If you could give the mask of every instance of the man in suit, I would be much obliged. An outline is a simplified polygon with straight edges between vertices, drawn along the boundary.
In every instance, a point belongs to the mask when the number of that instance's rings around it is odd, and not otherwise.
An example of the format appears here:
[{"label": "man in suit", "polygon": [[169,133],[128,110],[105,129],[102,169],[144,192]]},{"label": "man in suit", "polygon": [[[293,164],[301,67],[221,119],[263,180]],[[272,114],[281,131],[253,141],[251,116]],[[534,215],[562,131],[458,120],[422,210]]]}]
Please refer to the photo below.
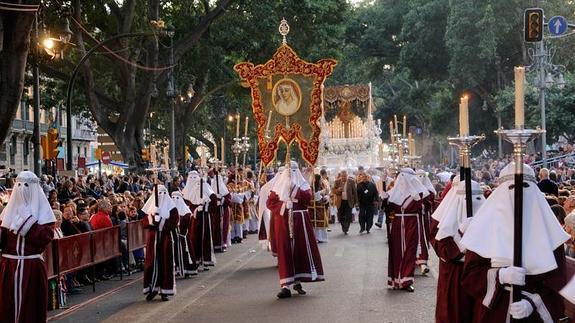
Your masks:
[{"label": "man in suit", "polygon": [[335,198],[335,204],[338,210],[338,219],[341,224],[342,230],[345,235],[347,235],[352,218],[352,208],[356,206],[358,201],[356,184],[354,180],[348,177],[347,171],[343,170],[340,174],[339,178],[335,181],[333,191]]},{"label": "man in suit", "polygon": [[558,185],[553,181],[549,178],[549,170],[546,168],[542,168],[539,173],[540,182],[536,185],[539,187],[540,191],[546,194],[551,194],[557,197],[559,196],[558,191]]}]

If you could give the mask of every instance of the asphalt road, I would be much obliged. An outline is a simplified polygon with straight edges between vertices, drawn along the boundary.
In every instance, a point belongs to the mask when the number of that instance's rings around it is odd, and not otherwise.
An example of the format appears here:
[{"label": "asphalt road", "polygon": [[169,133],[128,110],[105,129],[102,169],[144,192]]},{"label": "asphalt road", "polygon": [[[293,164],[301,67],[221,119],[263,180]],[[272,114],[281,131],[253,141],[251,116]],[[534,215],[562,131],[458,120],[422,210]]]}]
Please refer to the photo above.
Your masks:
[{"label": "asphalt road", "polygon": [[128,280],[111,282],[117,290],[112,289],[95,300],[72,311],[60,313],[57,322],[110,322],[115,323],[138,322],[276,322],[433,322],[436,284],[436,259],[431,260],[432,273],[427,277],[418,276],[419,270],[416,271],[415,293],[391,290],[386,287],[387,267],[387,245],[384,230],[374,228],[371,234],[358,235],[359,227],[353,223],[349,235],[345,237],[338,226],[333,226],[327,243],[319,244],[326,278],[326,282],[303,284],[308,293],[304,296],[295,295],[288,299],[278,300],[275,296],[279,289],[279,280],[276,268],[276,260],[267,252],[259,249],[256,236],[251,235],[241,245],[233,245],[225,254],[217,254],[217,267],[194,278],[177,281],[177,295],[166,302],[156,301],[146,302],[142,293],[141,276],[131,276]]}]

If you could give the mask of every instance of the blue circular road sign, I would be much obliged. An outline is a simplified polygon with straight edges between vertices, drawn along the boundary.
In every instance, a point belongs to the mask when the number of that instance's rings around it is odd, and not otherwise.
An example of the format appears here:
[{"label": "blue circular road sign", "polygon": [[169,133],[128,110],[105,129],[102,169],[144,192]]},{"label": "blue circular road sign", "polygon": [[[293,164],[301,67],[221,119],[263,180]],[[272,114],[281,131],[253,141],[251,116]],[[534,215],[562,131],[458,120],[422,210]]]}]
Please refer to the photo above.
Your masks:
[{"label": "blue circular road sign", "polygon": [[566,19],[564,17],[560,16],[554,16],[549,20],[548,25],[549,31],[553,36],[557,36],[561,35],[567,31],[568,24]]}]

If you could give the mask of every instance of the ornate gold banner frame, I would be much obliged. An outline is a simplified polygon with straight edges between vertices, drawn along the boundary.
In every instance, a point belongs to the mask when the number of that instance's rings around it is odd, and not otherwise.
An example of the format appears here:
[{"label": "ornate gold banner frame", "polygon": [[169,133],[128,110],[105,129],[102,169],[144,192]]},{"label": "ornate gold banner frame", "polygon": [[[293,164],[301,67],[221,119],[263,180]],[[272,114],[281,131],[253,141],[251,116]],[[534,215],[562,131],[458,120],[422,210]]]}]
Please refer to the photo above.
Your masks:
[{"label": "ornate gold banner frame", "polygon": [[[322,113],[322,91],[324,81],[332,72],[338,61],[331,59],[323,59],[314,64],[302,60],[286,42],[285,37],[289,31],[289,27],[284,19],[280,28],[280,32],[284,37],[283,43],[265,64],[258,65],[248,62],[243,62],[234,66],[234,70],[238,73],[242,81],[246,82],[251,89],[252,109],[257,125],[258,144],[262,163],[267,166],[275,159],[279,146],[279,141],[283,140],[288,146],[296,139],[303,158],[309,165],[315,165],[318,156],[321,130],[319,124]],[[275,122],[271,136],[267,132],[271,122],[265,112],[260,86],[263,79],[269,82],[267,90],[271,92],[271,100],[276,113],[286,118],[286,123]],[[303,92],[297,82],[292,79],[293,76],[308,77],[312,79],[310,99],[307,108],[302,102]],[[295,122],[290,122],[290,116],[298,112],[307,118],[312,133],[307,139],[302,130],[302,124]],[[284,91],[293,98],[291,103],[283,102],[279,91]],[[274,77],[282,76],[276,83],[272,85]],[[272,112],[268,112],[270,117]],[[304,125],[307,129],[309,125]]]}]

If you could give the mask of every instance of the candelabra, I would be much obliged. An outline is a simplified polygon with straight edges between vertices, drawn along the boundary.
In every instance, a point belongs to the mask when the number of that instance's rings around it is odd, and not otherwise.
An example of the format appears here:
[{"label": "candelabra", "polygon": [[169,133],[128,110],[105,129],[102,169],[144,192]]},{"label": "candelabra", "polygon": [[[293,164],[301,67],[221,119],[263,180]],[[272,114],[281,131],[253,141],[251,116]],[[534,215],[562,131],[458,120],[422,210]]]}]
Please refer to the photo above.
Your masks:
[{"label": "candelabra", "polygon": [[[520,125],[515,128],[517,129],[505,130],[502,127],[494,132],[503,138],[507,141],[513,144],[513,152],[515,164],[514,189],[514,236],[513,259],[513,266],[522,267],[522,241],[523,231],[523,182],[524,178],[523,161],[523,156],[527,143],[545,134],[545,130],[540,128],[532,129],[523,129]],[[512,285],[512,297],[514,303],[521,299],[521,286]]]},{"label": "candelabra", "polygon": [[242,139],[238,137],[235,137],[234,139],[233,137],[234,143],[232,146],[232,152],[235,158],[235,179],[236,185],[236,187],[238,182],[239,184],[238,174],[238,170],[239,166],[238,161],[239,156],[242,151]]},{"label": "candelabra", "polygon": [[241,138],[242,140],[241,147],[241,151],[243,155],[242,165],[245,169],[246,161],[246,156],[249,151],[251,145],[249,143],[249,137],[245,136]]}]

